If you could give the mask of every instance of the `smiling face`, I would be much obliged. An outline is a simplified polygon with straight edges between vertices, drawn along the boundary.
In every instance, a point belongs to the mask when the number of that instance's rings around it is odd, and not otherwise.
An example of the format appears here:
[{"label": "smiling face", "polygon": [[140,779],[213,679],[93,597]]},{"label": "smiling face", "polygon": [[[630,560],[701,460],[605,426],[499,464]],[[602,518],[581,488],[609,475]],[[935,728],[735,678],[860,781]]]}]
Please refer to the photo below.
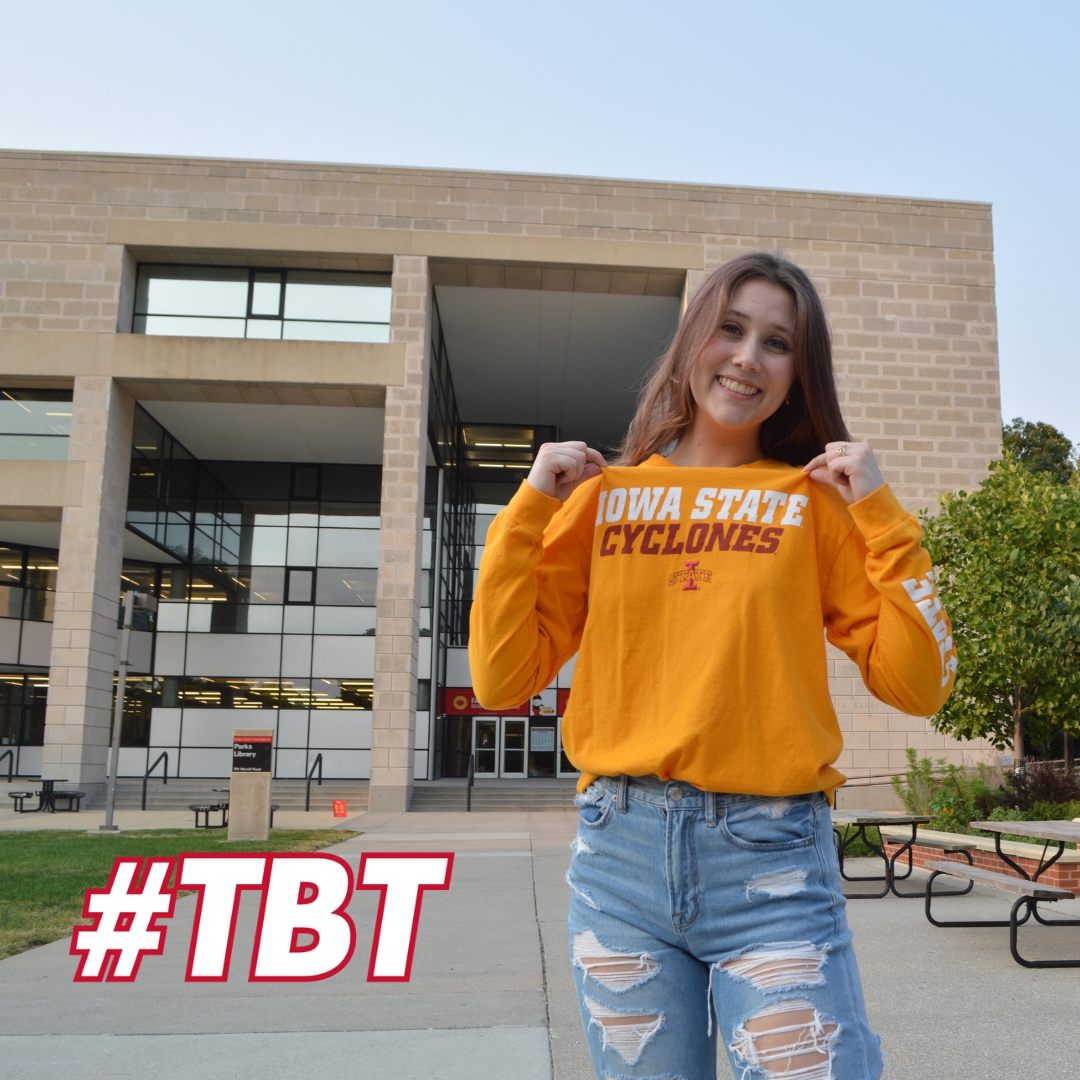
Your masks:
[{"label": "smiling face", "polygon": [[762,423],[782,406],[795,380],[795,304],[788,290],[758,277],[744,281],[732,294],[716,332],[697,357],[690,374],[689,386],[695,403],[695,418],[684,441],[700,446],[744,447],[743,454],[753,454],[747,461],[760,457],[759,430]]}]

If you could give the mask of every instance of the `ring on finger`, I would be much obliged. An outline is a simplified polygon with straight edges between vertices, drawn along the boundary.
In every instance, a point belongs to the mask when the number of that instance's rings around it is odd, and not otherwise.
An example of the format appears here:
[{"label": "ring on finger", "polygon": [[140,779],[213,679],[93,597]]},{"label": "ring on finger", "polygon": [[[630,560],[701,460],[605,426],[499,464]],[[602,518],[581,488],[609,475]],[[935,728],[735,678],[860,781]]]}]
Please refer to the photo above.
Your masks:
[{"label": "ring on finger", "polygon": [[847,448],[847,444],[843,443],[836,451],[836,456],[843,456],[845,453]]}]

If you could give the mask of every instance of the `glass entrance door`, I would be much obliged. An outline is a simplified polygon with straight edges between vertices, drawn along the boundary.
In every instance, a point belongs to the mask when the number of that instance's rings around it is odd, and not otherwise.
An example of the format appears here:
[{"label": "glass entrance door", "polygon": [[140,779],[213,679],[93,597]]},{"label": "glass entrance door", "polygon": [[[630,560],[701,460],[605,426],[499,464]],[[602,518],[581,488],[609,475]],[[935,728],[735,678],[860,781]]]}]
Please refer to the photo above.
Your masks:
[{"label": "glass entrance door", "polygon": [[526,738],[526,720],[522,718],[502,718],[502,766],[500,775],[504,777],[521,777],[525,776]]},{"label": "glass entrance door", "polygon": [[475,756],[475,776],[498,776],[498,734],[499,718],[475,717],[473,723],[473,744],[472,751]]},{"label": "glass entrance door", "polygon": [[475,776],[480,777],[524,777],[526,773],[526,718],[474,717],[473,722],[473,744],[472,751],[475,756]]}]

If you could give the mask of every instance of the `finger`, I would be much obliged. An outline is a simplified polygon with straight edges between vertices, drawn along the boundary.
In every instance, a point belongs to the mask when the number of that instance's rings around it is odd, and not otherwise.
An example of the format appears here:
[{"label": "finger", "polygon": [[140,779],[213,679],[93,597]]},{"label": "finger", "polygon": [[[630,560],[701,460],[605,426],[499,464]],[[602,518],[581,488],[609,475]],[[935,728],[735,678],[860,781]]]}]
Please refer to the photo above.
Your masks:
[{"label": "finger", "polygon": [[584,454],[579,455],[573,454],[559,454],[548,457],[548,462],[554,467],[556,475],[568,479],[576,479],[581,473],[586,464]]},{"label": "finger", "polygon": [[600,452],[590,447],[586,447],[585,453],[588,461],[601,469],[607,467],[607,461]]},{"label": "finger", "polygon": [[812,459],[803,468],[803,473],[808,473],[817,468],[825,465],[828,459],[828,452],[823,452]]},{"label": "finger", "polygon": [[821,466],[814,469],[809,474],[810,478],[821,483],[825,483],[835,487],[839,486],[838,482],[834,477],[827,467]]}]

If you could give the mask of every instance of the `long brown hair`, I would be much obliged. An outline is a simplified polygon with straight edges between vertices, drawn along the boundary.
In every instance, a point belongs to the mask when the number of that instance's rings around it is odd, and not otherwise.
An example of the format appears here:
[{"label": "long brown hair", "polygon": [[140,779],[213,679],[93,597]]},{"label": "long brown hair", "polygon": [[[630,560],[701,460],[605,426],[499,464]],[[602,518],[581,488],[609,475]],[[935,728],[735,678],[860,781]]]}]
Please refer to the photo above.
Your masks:
[{"label": "long brown hair", "polygon": [[747,280],[759,278],[786,289],[795,307],[794,343],[795,378],[787,401],[761,425],[760,439],[764,455],[798,466],[804,465],[830,442],[852,440],[841,413],[835,384],[828,321],[818,293],[809,276],[797,265],[770,251],[756,251],[737,257],[715,270],[693,297],[669,349],[658,362],[643,391],[615,464],[636,465],[682,437],[693,424],[695,404],[690,387],[690,374],[698,355],[717,331],[733,293]]}]

